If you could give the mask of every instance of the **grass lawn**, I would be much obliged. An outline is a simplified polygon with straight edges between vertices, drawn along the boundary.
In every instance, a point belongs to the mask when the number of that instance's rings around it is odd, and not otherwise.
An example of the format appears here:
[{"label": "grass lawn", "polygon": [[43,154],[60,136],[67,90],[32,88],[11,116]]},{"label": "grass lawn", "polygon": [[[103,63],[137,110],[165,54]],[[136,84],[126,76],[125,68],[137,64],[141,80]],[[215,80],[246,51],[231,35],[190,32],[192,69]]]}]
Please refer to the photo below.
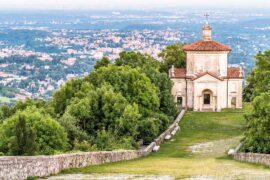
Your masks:
[{"label": "grass lawn", "polygon": [[63,173],[86,173],[103,174],[114,173],[129,174],[160,175],[168,175],[178,179],[194,177],[205,177],[233,179],[265,179],[270,176],[270,170],[262,166],[237,162],[227,157],[226,152],[229,148],[234,147],[238,145],[244,130],[245,122],[243,117],[244,111],[231,111],[227,110],[226,112],[209,112],[205,113],[199,112],[188,112],[184,117],[180,123],[181,129],[171,140],[162,144],[160,151],[145,157],[134,160],[87,167],[78,169],[65,170]]}]

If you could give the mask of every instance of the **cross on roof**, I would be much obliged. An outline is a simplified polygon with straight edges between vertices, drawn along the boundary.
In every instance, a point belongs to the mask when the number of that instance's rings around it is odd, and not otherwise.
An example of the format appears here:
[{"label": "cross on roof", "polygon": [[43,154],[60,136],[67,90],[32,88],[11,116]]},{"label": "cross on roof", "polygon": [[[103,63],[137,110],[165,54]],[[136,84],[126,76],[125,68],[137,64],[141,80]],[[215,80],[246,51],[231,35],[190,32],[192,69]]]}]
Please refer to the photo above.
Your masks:
[{"label": "cross on roof", "polygon": [[203,16],[205,16],[207,23],[208,21],[208,19],[210,15],[207,13]]}]

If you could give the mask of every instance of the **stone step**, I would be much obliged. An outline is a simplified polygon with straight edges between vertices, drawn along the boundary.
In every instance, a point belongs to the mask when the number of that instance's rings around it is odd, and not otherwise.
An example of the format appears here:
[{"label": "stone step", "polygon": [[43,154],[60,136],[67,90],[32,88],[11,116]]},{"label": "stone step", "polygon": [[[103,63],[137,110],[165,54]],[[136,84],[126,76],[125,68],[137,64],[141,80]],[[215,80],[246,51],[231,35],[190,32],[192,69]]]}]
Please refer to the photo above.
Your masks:
[{"label": "stone step", "polygon": [[203,108],[202,111],[205,112],[214,112],[212,108]]}]

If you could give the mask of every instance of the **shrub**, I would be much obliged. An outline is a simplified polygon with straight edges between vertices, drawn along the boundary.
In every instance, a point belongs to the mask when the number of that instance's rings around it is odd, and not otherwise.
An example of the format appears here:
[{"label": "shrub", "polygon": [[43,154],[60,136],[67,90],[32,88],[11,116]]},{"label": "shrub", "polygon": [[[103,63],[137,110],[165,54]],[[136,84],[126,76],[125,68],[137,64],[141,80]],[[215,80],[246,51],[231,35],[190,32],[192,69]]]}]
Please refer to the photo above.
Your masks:
[{"label": "shrub", "polygon": [[259,96],[255,97],[255,98],[252,103],[252,110],[246,117],[248,124],[247,128],[245,132],[245,136],[244,140],[245,142],[242,148],[242,150],[249,152],[264,153],[270,153],[270,102],[270,92],[266,92],[268,93],[263,93]]},{"label": "shrub", "polygon": [[62,151],[66,150],[67,142],[67,134],[64,129],[60,124],[53,119],[48,115],[40,113],[40,110],[35,107],[28,107],[26,110],[17,112],[12,116],[3,122],[0,128],[0,151],[8,155],[24,155],[53,154],[57,151]]},{"label": "shrub", "polygon": [[91,145],[88,141],[84,140],[85,141],[80,142],[76,139],[74,142],[74,150],[77,150],[86,152],[93,151],[97,150],[97,149],[96,145]]},{"label": "shrub", "polygon": [[157,119],[153,118],[148,118],[144,120],[143,120],[139,123],[138,130],[139,134],[139,138],[144,140],[144,144],[148,144],[152,142],[155,137],[157,137],[157,136],[159,132],[159,125],[157,123]]}]

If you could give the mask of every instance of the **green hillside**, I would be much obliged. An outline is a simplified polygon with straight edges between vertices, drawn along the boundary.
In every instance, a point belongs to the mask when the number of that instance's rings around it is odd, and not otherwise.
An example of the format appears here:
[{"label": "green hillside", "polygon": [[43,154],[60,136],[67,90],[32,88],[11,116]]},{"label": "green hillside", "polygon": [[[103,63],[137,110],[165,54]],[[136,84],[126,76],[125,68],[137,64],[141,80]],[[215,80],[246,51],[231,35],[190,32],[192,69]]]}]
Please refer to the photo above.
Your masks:
[{"label": "green hillside", "polygon": [[270,177],[270,171],[260,166],[237,162],[229,158],[226,154],[227,150],[238,145],[244,131],[245,121],[243,117],[244,111],[232,111],[228,110],[225,112],[217,113],[188,112],[180,123],[181,129],[173,139],[167,142],[163,143],[159,152],[153,153],[149,156],[135,160],[88,167],[79,169],[73,169],[65,171],[64,173],[88,173],[101,174],[114,173],[156,175],[169,175],[178,178],[201,177],[227,178],[238,179],[265,177]]}]

